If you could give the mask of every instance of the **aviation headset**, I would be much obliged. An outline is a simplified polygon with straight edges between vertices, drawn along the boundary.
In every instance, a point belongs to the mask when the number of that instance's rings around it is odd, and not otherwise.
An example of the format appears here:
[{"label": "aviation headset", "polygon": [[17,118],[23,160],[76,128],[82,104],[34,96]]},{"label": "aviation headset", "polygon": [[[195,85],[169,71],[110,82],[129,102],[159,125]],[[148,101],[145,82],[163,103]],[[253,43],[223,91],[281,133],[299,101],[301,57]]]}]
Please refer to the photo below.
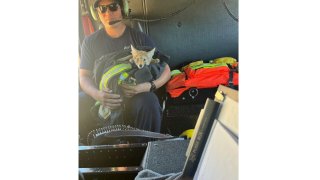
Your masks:
[{"label": "aviation headset", "polygon": [[[91,1],[89,0],[90,12],[92,16],[95,21],[99,21],[99,19],[96,9],[98,7],[99,3],[101,0],[91,0]],[[119,3],[121,10],[122,15],[124,18],[129,15],[129,10],[128,1],[126,0],[113,0],[118,3]]]}]

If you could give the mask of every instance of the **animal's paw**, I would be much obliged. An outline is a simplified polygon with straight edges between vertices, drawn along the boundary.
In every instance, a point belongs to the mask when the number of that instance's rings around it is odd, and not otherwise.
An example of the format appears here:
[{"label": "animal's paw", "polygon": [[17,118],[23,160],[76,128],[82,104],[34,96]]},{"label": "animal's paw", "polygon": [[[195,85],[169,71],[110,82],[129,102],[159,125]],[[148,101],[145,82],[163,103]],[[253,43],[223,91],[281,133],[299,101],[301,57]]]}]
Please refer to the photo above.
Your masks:
[{"label": "animal's paw", "polygon": [[160,61],[158,58],[156,59],[152,59],[151,62],[154,63],[159,63]]},{"label": "animal's paw", "polygon": [[132,77],[131,78],[130,76],[129,81],[132,85],[136,85],[136,79]]}]

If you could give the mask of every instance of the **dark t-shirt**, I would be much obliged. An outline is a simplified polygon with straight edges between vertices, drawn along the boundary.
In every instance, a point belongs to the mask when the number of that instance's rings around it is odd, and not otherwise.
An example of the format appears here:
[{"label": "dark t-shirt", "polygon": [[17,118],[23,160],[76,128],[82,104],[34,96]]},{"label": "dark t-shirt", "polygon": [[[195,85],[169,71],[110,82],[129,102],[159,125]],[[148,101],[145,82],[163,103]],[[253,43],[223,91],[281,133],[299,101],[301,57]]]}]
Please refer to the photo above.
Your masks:
[{"label": "dark t-shirt", "polygon": [[81,56],[80,69],[86,69],[92,71],[94,66],[94,61],[98,59],[102,56],[109,53],[126,49],[129,49],[131,44],[135,47],[142,46],[156,47],[155,46],[154,42],[145,34],[141,32],[135,30],[127,26],[125,30],[121,37],[116,38],[112,38],[106,33],[104,28],[97,31],[84,39],[81,50]]}]

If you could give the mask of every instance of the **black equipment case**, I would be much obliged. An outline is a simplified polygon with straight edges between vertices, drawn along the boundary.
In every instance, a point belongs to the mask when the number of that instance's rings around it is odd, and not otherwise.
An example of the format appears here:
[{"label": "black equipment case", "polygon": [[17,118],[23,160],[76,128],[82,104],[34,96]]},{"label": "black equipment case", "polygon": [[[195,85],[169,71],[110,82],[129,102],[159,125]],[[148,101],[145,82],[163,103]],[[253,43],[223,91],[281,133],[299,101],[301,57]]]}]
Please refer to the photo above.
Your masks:
[{"label": "black equipment case", "polygon": [[88,146],[79,146],[79,173],[83,175],[85,180],[102,179],[108,179],[127,180],[134,179],[138,173],[142,169],[140,165],[144,155],[147,147],[147,143],[138,143],[134,144],[128,144],[110,145]]},{"label": "black equipment case", "polygon": [[182,132],[188,129],[192,129],[194,128],[201,109],[202,109],[207,98],[213,98],[217,88],[209,88],[203,89],[191,88],[183,93],[183,94],[176,98],[167,97],[166,103],[163,115],[162,130],[163,133],[167,133],[175,136],[179,136]]}]

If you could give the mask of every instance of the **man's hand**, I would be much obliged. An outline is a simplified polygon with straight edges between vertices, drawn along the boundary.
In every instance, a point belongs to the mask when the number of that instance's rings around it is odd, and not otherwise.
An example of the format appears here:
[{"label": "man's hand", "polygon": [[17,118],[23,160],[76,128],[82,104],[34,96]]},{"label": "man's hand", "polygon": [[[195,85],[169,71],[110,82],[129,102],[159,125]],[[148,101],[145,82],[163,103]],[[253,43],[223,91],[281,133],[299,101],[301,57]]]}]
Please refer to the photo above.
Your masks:
[{"label": "man's hand", "polygon": [[108,89],[107,89],[103,91],[99,91],[97,94],[96,99],[102,103],[102,105],[110,109],[116,109],[120,107],[122,102],[122,99],[121,99],[119,94],[112,94],[112,91]]},{"label": "man's hand", "polygon": [[136,85],[132,85],[122,84],[121,86],[125,96],[126,97],[130,98],[137,94],[144,92],[149,92],[150,88],[151,88],[151,84],[148,82],[144,83],[143,83]]},{"label": "man's hand", "polygon": [[101,102],[102,105],[110,109],[115,109],[120,107],[122,102],[122,99],[121,99],[119,94],[113,94],[111,90],[109,89],[105,89],[104,91],[100,91],[95,85],[92,79],[92,72],[84,69],[80,69],[80,84],[82,89],[93,98],[98,101]]}]

